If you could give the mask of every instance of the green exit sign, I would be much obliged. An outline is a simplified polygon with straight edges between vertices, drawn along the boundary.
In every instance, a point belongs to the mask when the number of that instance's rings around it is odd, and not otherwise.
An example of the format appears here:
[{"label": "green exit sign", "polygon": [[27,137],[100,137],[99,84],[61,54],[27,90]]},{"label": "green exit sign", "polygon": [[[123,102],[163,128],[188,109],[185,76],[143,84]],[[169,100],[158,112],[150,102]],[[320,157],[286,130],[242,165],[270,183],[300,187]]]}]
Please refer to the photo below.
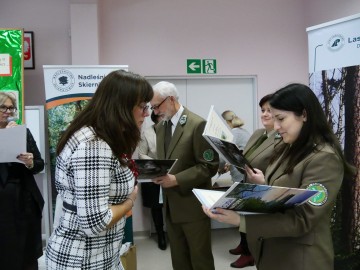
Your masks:
[{"label": "green exit sign", "polygon": [[187,59],[187,73],[190,74],[202,74],[200,73],[207,74],[216,74],[217,72],[217,70],[216,59]]},{"label": "green exit sign", "polygon": [[202,62],[202,69],[204,74],[216,74],[217,72],[216,64],[216,60],[214,59],[203,59]]},{"label": "green exit sign", "polygon": [[187,59],[187,72],[188,74],[195,73],[195,74],[198,73],[198,74],[201,73],[201,59]]}]

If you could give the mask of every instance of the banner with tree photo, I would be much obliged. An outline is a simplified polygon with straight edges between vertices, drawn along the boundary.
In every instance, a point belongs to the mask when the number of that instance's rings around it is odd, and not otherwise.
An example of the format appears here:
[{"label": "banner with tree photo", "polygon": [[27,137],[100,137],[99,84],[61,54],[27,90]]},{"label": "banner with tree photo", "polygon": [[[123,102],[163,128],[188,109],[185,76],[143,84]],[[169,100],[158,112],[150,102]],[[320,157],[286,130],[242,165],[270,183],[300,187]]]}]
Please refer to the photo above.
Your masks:
[{"label": "banner with tree photo", "polygon": [[[56,147],[60,137],[73,119],[85,106],[94,94],[100,82],[106,75],[112,71],[121,69],[128,70],[128,65],[110,65],[82,66],[50,66],[46,65],[44,69],[45,93],[46,97],[46,107],[48,115],[48,128],[49,148],[50,164],[51,186],[51,200],[53,212],[55,213],[55,209],[57,194],[55,186]],[[132,239],[132,230],[131,237]]]},{"label": "banner with tree photo", "polygon": [[344,18],[308,28],[309,68],[309,74],[310,86],[319,98],[327,117],[343,147],[346,159],[358,169],[356,175],[350,179],[344,178],[343,182],[332,217],[332,229],[335,254],[335,262],[334,269],[339,270],[351,270],[360,269],[360,176],[359,172],[360,162],[360,68],[360,14]]}]

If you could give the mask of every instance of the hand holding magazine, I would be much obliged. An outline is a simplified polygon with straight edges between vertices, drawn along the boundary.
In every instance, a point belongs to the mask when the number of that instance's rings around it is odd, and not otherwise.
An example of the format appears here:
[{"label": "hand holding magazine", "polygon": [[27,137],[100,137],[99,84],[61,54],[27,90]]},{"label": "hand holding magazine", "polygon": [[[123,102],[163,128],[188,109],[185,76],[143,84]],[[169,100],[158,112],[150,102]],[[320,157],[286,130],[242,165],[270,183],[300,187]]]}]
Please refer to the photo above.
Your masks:
[{"label": "hand holding magazine", "polygon": [[245,166],[246,165],[255,173],[255,171],[248,161],[243,155],[241,150],[232,142],[233,138],[231,131],[227,125],[224,121],[215,110],[213,104],[208,115],[207,122],[204,129],[203,136],[220,156],[228,163],[232,165],[241,170],[244,170]]},{"label": "hand holding magazine", "polygon": [[245,170],[245,165],[247,165],[255,174],[256,172],[249,162],[242,153],[242,150],[239,149],[236,144],[210,136],[204,135],[203,135],[207,140],[224,160],[228,163],[236,167],[241,170]]},{"label": "hand holding magazine", "polygon": [[226,192],[213,190],[193,189],[193,192],[201,203],[210,209],[221,208],[234,210],[245,214],[254,213],[273,213],[285,210],[307,202],[310,198],[318,193],[318,191],[303,189],[285,187],[262,185],[235,182]]},{"label": "hand holding magazine", "polygon": [[168,173],[170,173],[171,169],[173,168],[177,161],[177,159],[173,160],[150,159],[134,159],[135,164],[136,168],[137,169],[139,174],[137,178],[138,182],[151,182],[151,179],[156,178],[154,177],[162,176]]}]

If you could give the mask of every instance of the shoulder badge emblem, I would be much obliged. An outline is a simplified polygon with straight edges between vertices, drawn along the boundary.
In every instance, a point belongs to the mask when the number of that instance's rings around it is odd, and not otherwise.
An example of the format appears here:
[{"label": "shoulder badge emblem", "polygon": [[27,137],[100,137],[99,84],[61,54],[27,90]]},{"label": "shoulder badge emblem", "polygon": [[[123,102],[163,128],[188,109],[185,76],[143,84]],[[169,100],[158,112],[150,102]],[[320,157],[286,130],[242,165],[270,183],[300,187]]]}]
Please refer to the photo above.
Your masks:
[{"label": "shoulder badge emblem", "polygon": [[186,123],[187,119],[187,115],[182,115],[179,121],[180,124],[183,125]]},{"label": "shoulder badge emblem", "polygon": [[208,149],[204,151],[203,154],[203,158],[207,161],[213,161],[214,159],[214,150],[212,149]]},{"label": "shoulder badge emblem", "polygon": [[319,183],[312,183],[305,189],[311,190],[318,191],[318,193],[310,199],[308,201],[311,205],[318,206],[324,205],[326,202],[328,198],[328,192],[325,186]]}]

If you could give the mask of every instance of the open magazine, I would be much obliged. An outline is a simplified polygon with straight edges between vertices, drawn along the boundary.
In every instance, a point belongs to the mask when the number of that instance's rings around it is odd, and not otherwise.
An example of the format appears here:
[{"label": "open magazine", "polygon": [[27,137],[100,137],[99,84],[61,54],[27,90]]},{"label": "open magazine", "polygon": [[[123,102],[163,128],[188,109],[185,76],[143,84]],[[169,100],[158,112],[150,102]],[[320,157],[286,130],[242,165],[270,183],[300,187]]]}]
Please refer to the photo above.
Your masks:
[{"label": "open magazine", "polygon": [[282,211],[302,204],[318,193],[318,191],[303,189],[285,187],[262,185],[236,182],[225,192],[223,191],[199,189],[192,189],[193,192],[201,203],[207,207],[213,210],[216,208],[221,208],[234,210],[245,214],[252,213],[272,213]]},{"label": "open magazine", "polygon": [[246,165],[255,172],[251,165],[243,155],[241,150],[232,142],[233,138],[231,131],[220,115],[216,112],[213,105],[212,105],[209,112],[206,125],[204,129],[203,136],[220,156],[228,163],[236,167],[241,170],[244,170],[245,165]]},{"label": "open magazine", "polygon": [[137,178],[138,182],[151,182],[151,179],[156,178],[154,177],[162,176],[170,172],[173,167],[177,161],[177,159],[172,160],[152,159],[134,159],[136,168],[137,168],[139,174]]},{"label": "open magazine", "polygon": [[204,135],[204,136],[207,140],[213,147],[224,160],[228,163],[236,167],[242,171],[245,169],[245,165],[246,165],[256,173],[252,166],[251,166],[249,162],[244,156],[242,153],[242,150],[239,149],[236,144],[226,141],[210,136]]},{"label": "open magazine", "polygon": [[209,113],[207,119],[206,125],[204,129],[203,136],[205,135],[214,137],[227,141],[232,142],[233,140],[233,135],[230,129],[223,119],[216,111],[214,107],[214,105],[211,105]]}]

